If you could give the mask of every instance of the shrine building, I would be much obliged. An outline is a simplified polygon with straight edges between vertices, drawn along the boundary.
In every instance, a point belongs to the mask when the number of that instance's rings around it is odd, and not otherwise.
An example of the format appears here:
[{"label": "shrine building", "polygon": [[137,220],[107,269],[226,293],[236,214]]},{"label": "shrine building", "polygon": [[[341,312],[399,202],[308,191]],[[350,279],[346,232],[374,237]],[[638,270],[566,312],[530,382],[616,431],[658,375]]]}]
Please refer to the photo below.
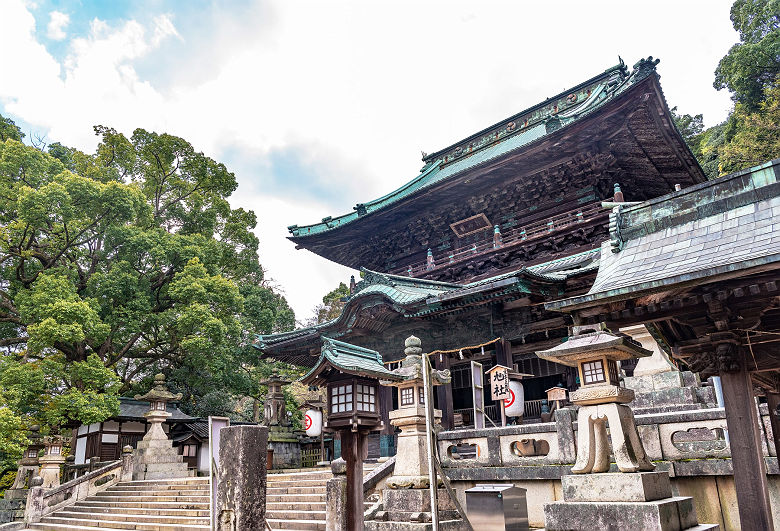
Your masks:
[{"label": "shrine building", "polygon": [[[525,380],[526,418],[540,417],[545,390],[558,386],[577,388],[577,370],[541,359],[534,353],[556,346],[568,336],[573,317],[545,308],[545,303],[585,295],[593,285],[599,267],[602,242],[610,239],[610,210],[602,207],[601,201],[644,201],[706,181],[704,174],[675,127],[656,72],[657,61],[650,57],[628,68],[622,61],[592,78],[423,158],[423,168],[410,182],[380,198],[355,205],[352,212],[322,219],[318,224],[289,226],[290,241],[329,260],[362,271],[339,317],[331,321],[295,331],[258,337],[254,345],[266,357],[309,368],[317,362],[324,336],[379,351],[390,370],[404,356],[399,347],[410,334],[420,338],[426,352],[433,352],[437,368],[452,370],[452,384],[436,387],[436,407],[442,409],[444,429],[473,424],[470,360],[478,360],[486,370],[497,363],[534,376]],[[394,454],[392,430],[386,415],[398,405],[390,388],[380,388],[385,435],[368,448],[374,456]],[[495,405],[486,406],[485,413],[496,422],[501,413]]]}]

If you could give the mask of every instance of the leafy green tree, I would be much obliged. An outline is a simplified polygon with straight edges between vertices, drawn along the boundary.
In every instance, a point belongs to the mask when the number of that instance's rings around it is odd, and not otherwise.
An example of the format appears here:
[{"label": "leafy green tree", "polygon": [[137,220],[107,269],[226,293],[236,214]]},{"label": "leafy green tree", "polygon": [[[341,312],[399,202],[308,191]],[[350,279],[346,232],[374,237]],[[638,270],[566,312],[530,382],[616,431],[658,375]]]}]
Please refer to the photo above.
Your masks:
[{"label": "leafy green tree", "polygon": [[734,45],[720,62],[715,72],[714,87],[719,90],[725,88],[731,91],[735,101],[744,105],[747,113],[756,111],[764,96],[765,91],[776,85],[777,77],[780,72],[780,0],[736,0],[731,9],[731,20],[735,30],[739,33],[741,42]]},{"label": "leafy green tree", "polygon": [[745,105],[737,104],[731,119],[735,124],[733,136],[723,148],[719,157],[721,172],[728,173],[756,165],[780,156],[780,84],[766,89],[766,95],[756,111],[750,112]]},{"label": "leafy green tree", "polygon": [[21,142],[25,135],[17,125],[11,119],[0,116],[0,142],[10,139]]},{"label": "leafy green tree", "polygon": [[[4,140],[0,144],[0,345],[19,367],[6,369],[9,374],[24,369],[24,377],[45,379],[43,387],[29,387],[54,398],[43,404],[11,397],[9,407],[16,414],[31,415],[52,423],[108,416],[116,409],[107,397],[136,389],[146,392],[150,375],[161,370],[168,374],[171,385],[182,387],[191,403],[213,390],[241,396],[254,360],[244,343],[256,333],[268,333],[292,328],[295,316],[285,300],[268,285],[257,257],[256,217],[252,211],[231,208],[227,200],[238,184],[225,166],[198,152],[183,138],[136,129],[130,139],[108,127],[94,128],[101,140],[94,156],[54,143],[46,153],[21,143],[18,128],[3,117]],[[97,373],[96,363],[119,378],[116,386]]]},{"label": "leafy green tree", "polygon": [[315,309],[315,316],[311,324],[319,324],[336,318],[340,315],[345,303],[345,299],[349,297],[350,293],[349,288],[345,283],[341,282],[338,287],[325,295],[322,300],[322,304],[318,305]]}]

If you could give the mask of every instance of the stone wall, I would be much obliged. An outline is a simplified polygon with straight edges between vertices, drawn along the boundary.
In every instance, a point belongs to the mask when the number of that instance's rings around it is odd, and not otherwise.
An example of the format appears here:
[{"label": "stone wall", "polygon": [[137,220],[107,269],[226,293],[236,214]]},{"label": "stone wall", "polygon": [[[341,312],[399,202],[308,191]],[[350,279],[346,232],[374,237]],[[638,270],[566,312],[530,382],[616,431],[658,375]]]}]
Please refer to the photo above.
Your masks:
[{"label": "stone wall", "polygon": [[24,517],[25,499],[0,499],[0,524],[23,520]]},{"label": "stone wall", "polygon": [[[572,409],[563,409],[556,412],[555,422],[475,430],[454,430],[440,433],[438,443],[443,466],[457,491],[461,502],[465,504],[465,490],[480,483],[510,482],[527,490],[529,524],[544,527],[543,504],[562,499],[560,477],[569,473],[574,460],[577,425]],[[658,470],[670,473],[674,495],[693,496],[699,522],[718,523],[726,530],[739,530],[739,524],[729,448],[723,431],[726,426],[725,413],[721,407],[639,415],[635,418],[646,451]],[[766,404],[759,406],[761,417],[761,440],[767,467],[770,494],[773,513],[780,514],[780,477]],[[613,463],[611,471],[618,471]]]}]

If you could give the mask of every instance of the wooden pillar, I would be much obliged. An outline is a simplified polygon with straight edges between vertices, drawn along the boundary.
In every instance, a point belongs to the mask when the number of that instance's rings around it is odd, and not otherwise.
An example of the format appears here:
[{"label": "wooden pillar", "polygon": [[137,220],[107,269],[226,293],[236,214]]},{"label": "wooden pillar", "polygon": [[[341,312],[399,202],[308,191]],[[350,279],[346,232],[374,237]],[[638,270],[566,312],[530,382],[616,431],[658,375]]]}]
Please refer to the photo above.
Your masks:
[{"label": "wooden pillar", "polygon": [[780,460],[780,418],[777,413],[777,409],[780,404],[780,392],[776,390],[772,392],[767,392],[767,402],[772,432],[774,441],[776,455]]},{"label": "wooden pillar", "polygon": [[[454,428],[452,387],[451,383],[435,386],[435,391],[437,394],[438,406],[442,413],[441,423],[444,430],[451,430]],[[439,361],[439,355],[433,355],[432,359],[437,370],[450,369],[450,358],[446,355],[441,355],[441,361]]]},{"label": "wooden pillar", "polygon": [[510,368],[511,370],[513,367],[513,360],[511,350],[511,342],[502,339],[496,343],[496,363]]},{"label": "wooden pillar", "polygon": [[747,360],[743,349],[731,345],[738,362],[739,370],[720,373],[724,397],[727,424],[729,435],[736,494],[742,531],[773,531],[774,525],[769,500],[765,463],[761,448],[757,409],[754,398],[752,382],[747,366]]},{"label": "wooden pillar", "polygon": [[347,529],[351,531],[362,531],[364,527],[364,512],[363,473],[363,460],[366,454],[366,433],[362,431],[346,431],[341,431],[342,456],[346,463],[346,513]]}]

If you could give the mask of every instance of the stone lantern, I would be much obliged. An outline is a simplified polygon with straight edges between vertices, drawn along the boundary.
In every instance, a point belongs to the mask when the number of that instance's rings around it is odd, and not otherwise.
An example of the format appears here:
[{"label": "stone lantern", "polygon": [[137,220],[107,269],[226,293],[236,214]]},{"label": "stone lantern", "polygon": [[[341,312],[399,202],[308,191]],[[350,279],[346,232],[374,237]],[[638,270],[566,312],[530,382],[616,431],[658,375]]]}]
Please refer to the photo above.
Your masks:
[{"label": "stone lantern", "polygon": [[134,399],[148,401],[151,407],[144,416],[151,425],[142,440],[137,443],[136,456],[134,463],[133,480],[185,477],[188,475],[187,465],[172,444],[162,427],[162,423],[171,415],[167,410],[167,402],[181,400],[182,393],[175,394],[170,392],[165,383],[165,376],[159,372],[155,377],[152,389],[144,395],[136,395]]},{"label": "stone lantern", "polygon": [[[425,395],[422,370],[423,364],[421,342],[416,336],[410,336],[405,342],[404,358],[400,367],[394,370],[393,374],[404,379],[397,381],[382,381],[383,385],[391,386],[397,388],[399,409],[389,412],[390,421],[392,425],[400,428],[394,471],[386,484],[391,489],[428,489],[430,484],[428,472],[426,440]],[[450,382],[450,370],[431,370],[431,380],[433,385],[442,385]],[[433,410],[437,425],[442,415],[440,410]]]},{"label": "stone lantern", "polygon": [[617,465],[621,472],[634,472],[638,470],[653,470],[654,466],[647,458],[637,431],[632,410],[624,404],[634,399],[634,391],[620,386],[617,361],[650,356],[651,352],[643,348],[628,336],[623,334],[615,335],[604,330],[572,337],[564,343],[548,350],[536,352],[540,358],[578,368],[581,387],[569,395],[570,401],[579,406],[578,421],[577,460],[571,471],[576,474],[606,472],[609,468],[609,446],[607,440],[607,423],[610,428],[609,432]]},{"label": "stone lantern", "polygon": [[60,485],[60,466],[65,462],[65,458],[63,454],[63,438],[59,435],[44,436],[44,455],[39,459],[40,465],[40,475],[43,481],[41,486],[45,488],[52,488]]},{"label": "stone lantern", "polygon": [[44,448],[39,425],[34,425],[29,428],[28,438],[30,442],[24,452],[22,457],[19,461],[16,477],[12,487],[5,492],[4,497],[7,499],[19,499],[26,498],[30,480],[38,474],[40,466],[39,459],[40,450]]},{"label": "stone lantern", "polygon": [[270,427],[275,426],[287,426],[290,424],[286,414],[286,405],[282,387],[291,383],[291,381],[284,378],[275,372],[271,377],[261,381],[259,383],[267,386],[267,394],[264,409],[265,424]]},{"label": "stone lantern", "polygon": [[364,497],[363,488],[363,460],[367,456],[366,435],[383,427],[379,401],[379,380],[398,380],[402,378],[385,369],[379,352],[324,337],[320,356],[316,364],[300,381],[307,385],[316,385],[327,389],[327,417],[324,428],[340,434],[343,458],[346,463],[346,519],[348,530],[363,530]]},{"label": "stone lantern", "polygon": [[[589,531],[593,529],[710,529],[718,526],[698,526],[691,497],[673,496],[668,473],[655,471],[644,450],[629,403],[634,397],[634,391],[619,385],[617,361],[652,355],[627,335],[598,331],[574,336],[554,348],[536,353],[540,358],[579,368],[581,387],[569,395],[571,402],[581,406],[578,413],[577,457],[571,474],[560,477],[563,500],[544,504],[545,528],[551,531]],[[609,473],[610,464],[609,438],[619,473]]]}]

